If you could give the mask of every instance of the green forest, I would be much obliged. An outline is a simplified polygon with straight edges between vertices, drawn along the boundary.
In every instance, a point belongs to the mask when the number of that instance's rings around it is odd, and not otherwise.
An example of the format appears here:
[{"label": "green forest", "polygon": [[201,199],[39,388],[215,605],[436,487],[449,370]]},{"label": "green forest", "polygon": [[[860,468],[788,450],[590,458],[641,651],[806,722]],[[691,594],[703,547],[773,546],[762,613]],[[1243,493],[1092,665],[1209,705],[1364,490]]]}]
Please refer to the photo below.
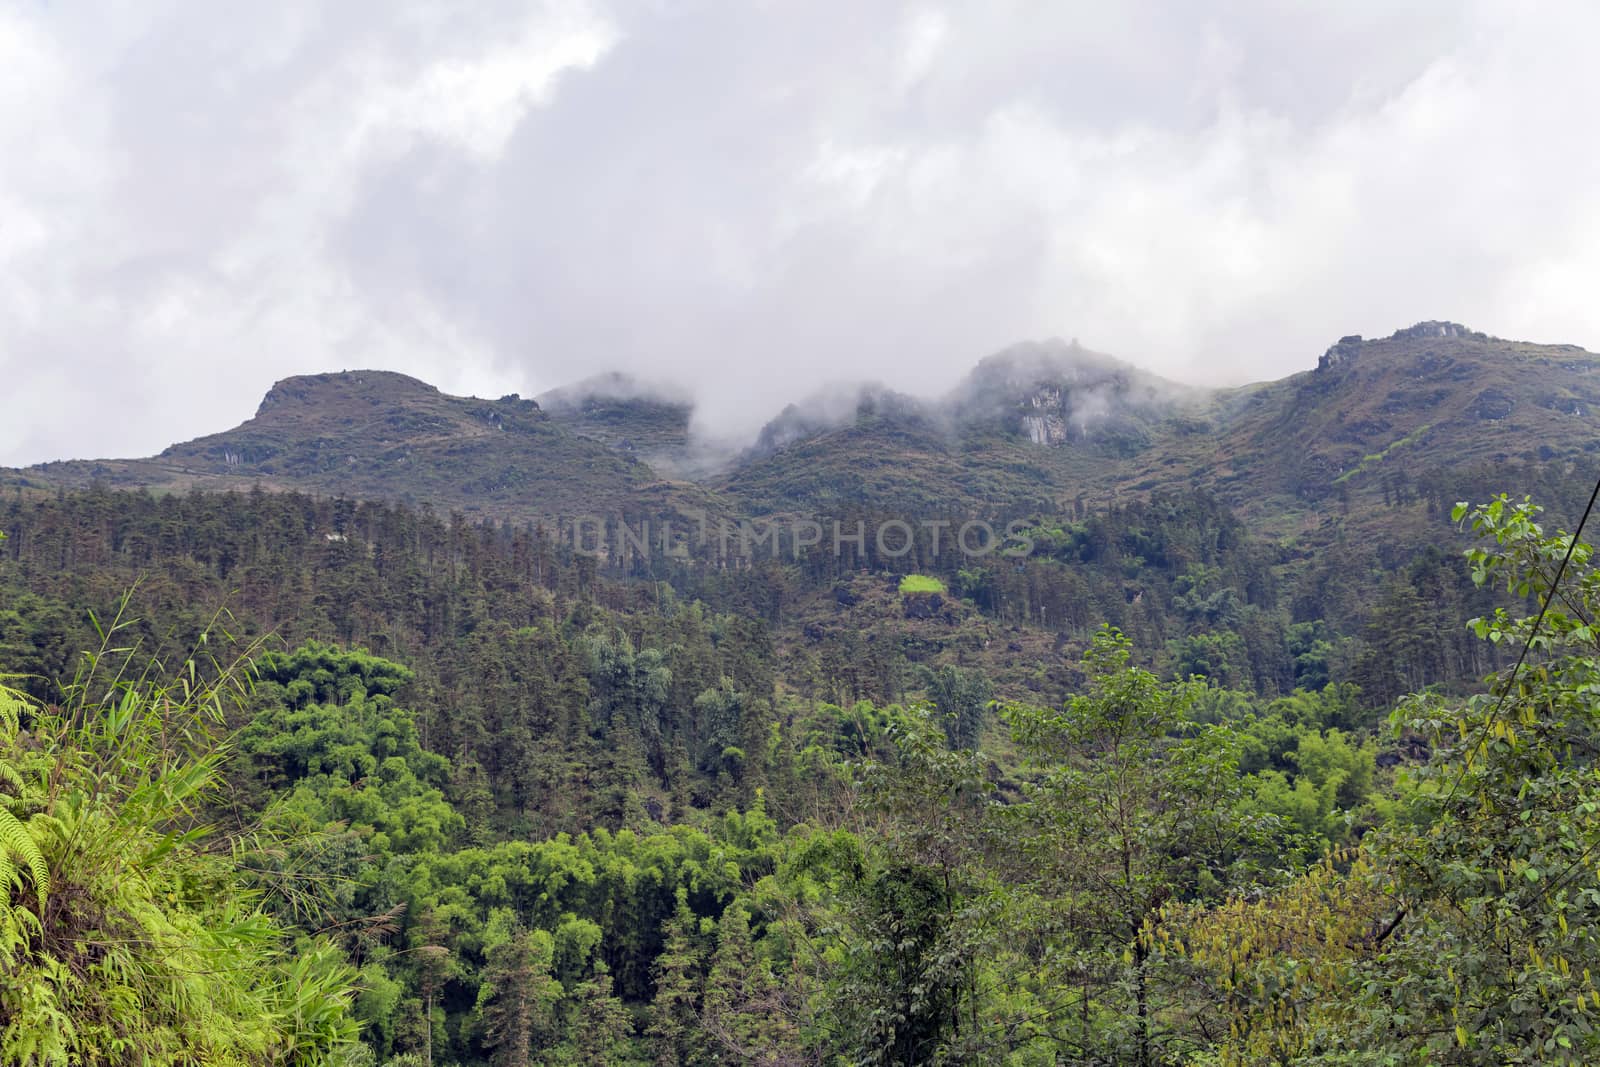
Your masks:
[{"label": "green forest", "polygon": [[1341,539],[1311,549],[1266,535],[1201,491],[997,518],[1022,521],[1035,548],[1025,559],[917,551],[891,559],[818,553],[721,564],[692,556],[629,561],[583,555],[543,526],[293,493],[22,492],[0,504],[0,1065],[400,1065],[1480,1064],[1600,1062],[1600,577],[1572,476],[1535,471],[1528,481],[1553,511],[1459,475],[1384,490],[1437,533],[1424,545]]}]

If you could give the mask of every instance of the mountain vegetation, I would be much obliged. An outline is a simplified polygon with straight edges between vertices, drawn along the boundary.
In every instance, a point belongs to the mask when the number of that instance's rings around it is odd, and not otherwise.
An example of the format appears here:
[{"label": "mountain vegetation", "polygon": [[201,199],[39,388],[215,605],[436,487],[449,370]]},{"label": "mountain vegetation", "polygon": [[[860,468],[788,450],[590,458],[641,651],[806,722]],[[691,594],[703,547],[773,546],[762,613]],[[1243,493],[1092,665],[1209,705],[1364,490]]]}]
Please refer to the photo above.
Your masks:
[{"label": "mountain vegetation", "polygon": [[[686,403],[610,377],[535,401],[451,399],[400,375],[358,372],[280,382],[250,424],[146,460],[46,465],[6,475],[0,509],[0,1064],[693,1065],[1586,1063],[1600,1061],[1600,798],[1597,794],[1600,575],[1590,542],[1595,441],[1587,354],[1424,323],[1381,341],[1341,340],[1312,373],[1234,391],[1181,388],[1070,345],[1029,346],[995,356],[940,402],[859,389],[844,411],[798,406],[742,457],[697,453]],[[573,535],[577,515],[603,518],[595,545]]]}]

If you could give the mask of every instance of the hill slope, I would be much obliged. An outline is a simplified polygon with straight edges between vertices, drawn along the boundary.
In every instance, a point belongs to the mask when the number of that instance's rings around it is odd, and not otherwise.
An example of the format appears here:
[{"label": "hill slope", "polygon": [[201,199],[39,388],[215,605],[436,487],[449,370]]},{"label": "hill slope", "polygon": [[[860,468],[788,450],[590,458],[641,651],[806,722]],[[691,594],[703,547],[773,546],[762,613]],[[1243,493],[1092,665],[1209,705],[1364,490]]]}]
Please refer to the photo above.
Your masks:
[{"label": "hill slope", "polygon": [[252,419],[233,429],[173,446],[149,459],[49,463],[11,474],[10,481],[26,484],[74,487],[92,483],[174,489],[264,487],[423,503],[490,515],[526,518],[704,504],[707,495],[697,487],[663,482],[649,466],[600,441],[571,431],[542,411],[537,403],[513,395],[494,400],[453,397],[406,375],[380,371],[354,371],[288,378],[274,385]]},{"label": "hill slope", "polygon": [[745,462],[722,482],[727,491],[766,508],[828,506],[840,501],[1003,508],[1042,502],[1057,508],[1160,490],[1209,489],[1240,510],[1289,532],[1347,509],[1351,501],[1371,501],[1431,470],[1587,461],[1600,447],[1600,358],[1573,346],[1502,341],[1451,323],[1426,322],[1378,340],[1344,337],[1324,354],[1317,369],[1237,389],[1207,390],[1178,386],[1103,356],[1061,344],[1022,346],[984,361],[952,395],[909,414],[870,411]]},{"label": "hill slope", "polygon": [[600,375],[540,395],[535,401],[555,424],[577,436],[597,441],[626,456],[641,461],[664,475],[683,479],[708,474],[712,462],[691,435],[692,400],[687,394],[614,372]]}]

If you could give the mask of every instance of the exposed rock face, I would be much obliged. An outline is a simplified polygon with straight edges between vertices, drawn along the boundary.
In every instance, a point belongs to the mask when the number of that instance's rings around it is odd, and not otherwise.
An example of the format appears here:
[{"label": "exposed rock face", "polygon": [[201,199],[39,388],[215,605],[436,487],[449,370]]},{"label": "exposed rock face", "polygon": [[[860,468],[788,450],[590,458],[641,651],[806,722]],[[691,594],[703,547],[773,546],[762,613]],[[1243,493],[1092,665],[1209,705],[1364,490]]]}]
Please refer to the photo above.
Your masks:
[{"label": "exposed rock face", "polygon": [[1022,419],[1022,429],[1034,445],[1058,445],[1066,443],[1070,437],[1070,407],[1065,400],[1062,388],[1054,386],[1041,386],[1025,398]]},{"label": "exposed rock face", "polygon": [[1397,331],[1391,335],[1391,340],[1410,340],[1436,338],[1460,338],[1484,341],[1491,339],[1486,334],[1472,330],[1458,323],[1429,320]]},{"label": "exposed rock face", "polygon": [[[1430,320],[1397,330],[1386,341],[1407,341],[1449,338],[1483,341],[1494,340],[1488,336],[1458,323]],[[1354,334],[1342,337],[1322,355],[1319,361],[1318,370],[1325,371],[1352,363],[1360,353],[1365,342],[1361,335]]]},{"label": "exposed rock face", "polygon": [[991,422],[1019,434],[1035,446],[1052,447],[1085,443],[1114,451],[1135,452],[1147,442],[1149,426],[1171,415],[1192,390],[1073,344],[1049,342],[1018,345],[985,359],[945,401],[945,409],[957,424]]},{"label": "exposed rock face", "polygon": [[1503,390],[1491,388],[1480,392],[1474,399],[1472,411],[1478,419],[1486,421],[1496,421],[1509,415],[1515,405],[1515,399]]},{"label": "exposed rock face", "polygon": [[1326,371],[1338,366],[1352,362],[1358,354],[1363,341],[1361,334],[1343,336],[1320,357],[1317,370]]}]

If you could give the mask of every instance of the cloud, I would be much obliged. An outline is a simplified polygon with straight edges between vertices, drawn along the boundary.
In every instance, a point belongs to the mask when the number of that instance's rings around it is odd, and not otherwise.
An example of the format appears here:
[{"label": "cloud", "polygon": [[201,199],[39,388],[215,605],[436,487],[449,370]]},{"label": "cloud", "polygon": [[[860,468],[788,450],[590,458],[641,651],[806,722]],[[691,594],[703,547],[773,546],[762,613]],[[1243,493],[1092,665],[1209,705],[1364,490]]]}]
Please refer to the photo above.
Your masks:
[{"label": "cloud", "polygon": [[268,4],[174,3],[92,14],[68,4],[7,9],[0,23],[0,298],[1,462],[150,451],[245,418],[276,377],[359,365],[405,370],[453,391],[533,394],[610,369],[692,388],[705,428],[745,434],[828,380],[870,378],[918,395],[942,393],[980,357],[1023,338],[1067,336],[1174,378],[1231,383],[1307,369],[1332,339],[1446,317],[1503,336],[1600,346],[1600,148],[1586,134],[1600,88],[1585,72],[1600,13],[1585,3],[1286,4],[1247,0],[1210,10],[1185,4],[637,2]]}]

